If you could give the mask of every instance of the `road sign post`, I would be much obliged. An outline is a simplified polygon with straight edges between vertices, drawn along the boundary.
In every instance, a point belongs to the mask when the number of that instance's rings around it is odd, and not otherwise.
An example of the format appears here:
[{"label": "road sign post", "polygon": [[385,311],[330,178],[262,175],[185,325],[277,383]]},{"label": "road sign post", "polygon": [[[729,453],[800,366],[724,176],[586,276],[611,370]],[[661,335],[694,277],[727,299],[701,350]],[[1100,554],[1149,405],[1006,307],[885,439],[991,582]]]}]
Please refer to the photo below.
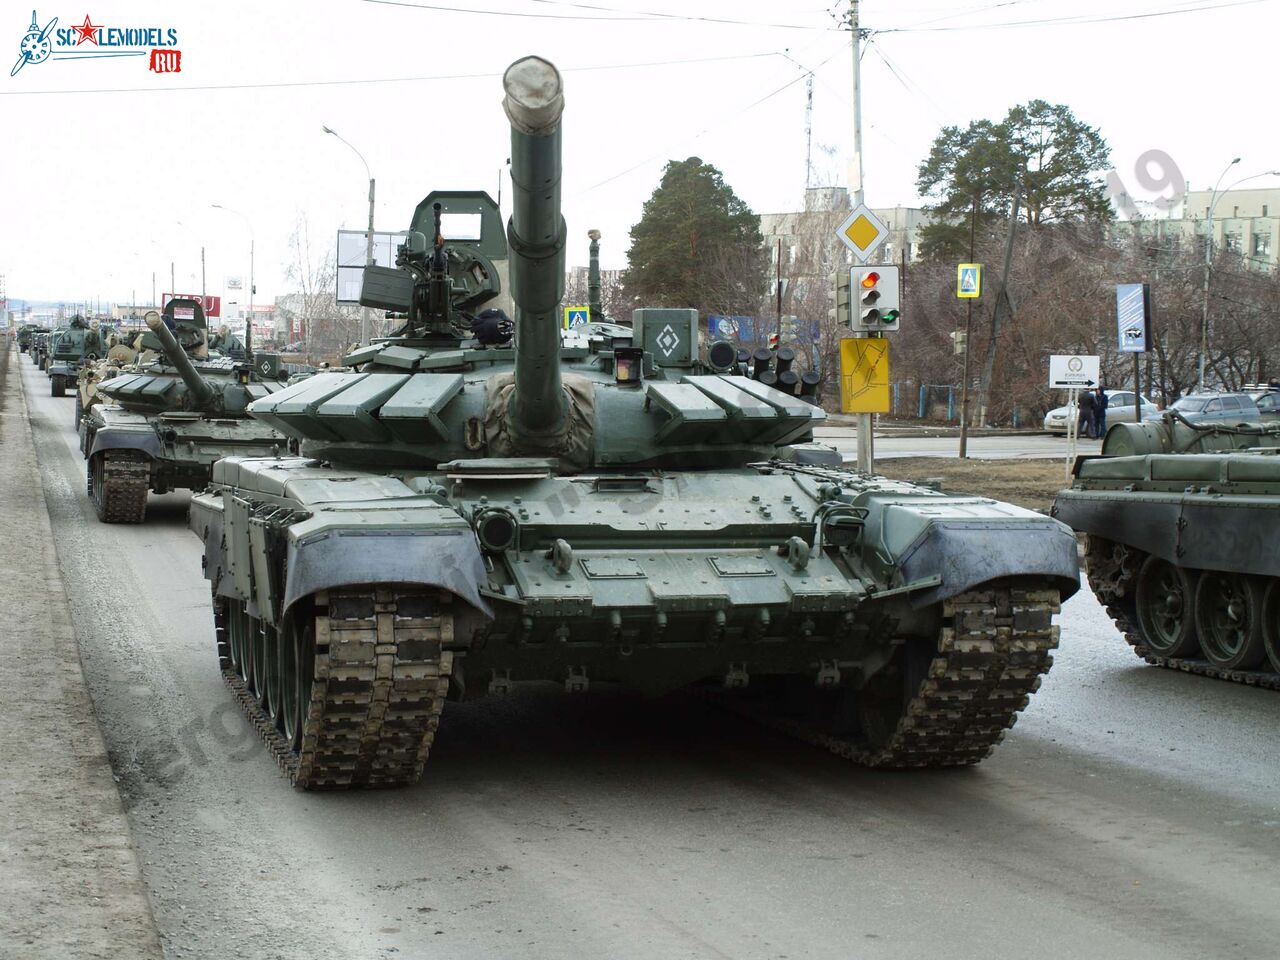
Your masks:
[{"label": "road sign post", "polygon": [[982,265],[975,263],[960,263],[957,269],[957,299],[976,299],[981,296],[982,278]]},{"label": "road sign post", "polygon": [[[957,298],[966,300],[966,320],[963,351],[959,454],[960,459],[967,458],[970,370],[969,342],[972,331],[972,317],[974,300],[981,296],[982,276],[982,265],[975,263],[960,263],[957,268]],[[976,221],[976,205],[971,223],[970,256],[973,256],[973,234]]]},{"label": "road sign post", "polygon": [[1151,341],[1151,297],[1149,284],[1144,283],[1116,284],[1117,306],[1117,327],[1118,347],[1120,351],[1132,353],[1134,358],[1135,396],[1135,422],[1141,422],[1141,401],[1140,356],[1149,349]]},{"label": "road sign post", "polygon": [[1092,388],[1100,382],[1100,358],[1096,355],[1051,355],[1049,365],[1049,387],[1057,389],[1070,389]]},{"label": "road sign post", "polygon": [[563,319],[562,324],[564,330],[571,330],[577,327],[585,326],[589,321],[590,315],[589,306],[567,306],[563,308]]},{"label": "road sign post", "polygon": [[[836,237],[847,247],[859,264],[865,264],[888,237],[888,228],[870,207],[861,202],[861,186],[859,182],[858,203],[836,230]],[[865,474],[871,472],[876,455],[872,433],[872,413],[858,413],[858,469]],[[866,339],[874,336],[868,330],[860,329],[854,321],[854,339]],[[850,319],[854,319],[854,312],[858,306],[852,301],[859,293],[851,288]],[[854,44],[856,49],[858,32],[854,30]]]},{"label": "road sign post", "polygon": [[846,338],[840,341],[840,391],[842,412],[870,416],[875,413],[890,413],[889,356],[889,341],[881,338]]},{"label": "road sign post", "polygon": [[1071,477],[1071,469],[1076,456],[1080,415],[1078,399],[1080,389],[1088,390],[1098,385],[1100,378],[1100,358],[1095,355],[1051,355],[1049,365],[1049,384],[1050,388],[1065,389],[1069,391],[1068,408],[1071,413],[1068,422],[1066,475],[1068,482]]}]

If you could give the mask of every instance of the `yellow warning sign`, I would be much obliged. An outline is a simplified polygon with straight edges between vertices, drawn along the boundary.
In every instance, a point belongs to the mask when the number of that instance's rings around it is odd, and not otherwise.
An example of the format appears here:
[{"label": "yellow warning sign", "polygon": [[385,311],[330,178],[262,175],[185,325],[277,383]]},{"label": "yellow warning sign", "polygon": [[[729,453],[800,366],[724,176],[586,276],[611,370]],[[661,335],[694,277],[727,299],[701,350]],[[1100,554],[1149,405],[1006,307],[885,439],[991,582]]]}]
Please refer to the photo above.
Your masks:
[{"label": "yellow warning sign", "polygon": [[974,263],[960,263],[957,269],[957,298],[964,299],[976,299],[981,296],[982,280],[982,265]]},{"label": "yellow warning sign", "polygon": [[889,367],[889,341],[885,339],[846,338],[841,340],[840,375],[841,408],[844,413],[890,413]]}]

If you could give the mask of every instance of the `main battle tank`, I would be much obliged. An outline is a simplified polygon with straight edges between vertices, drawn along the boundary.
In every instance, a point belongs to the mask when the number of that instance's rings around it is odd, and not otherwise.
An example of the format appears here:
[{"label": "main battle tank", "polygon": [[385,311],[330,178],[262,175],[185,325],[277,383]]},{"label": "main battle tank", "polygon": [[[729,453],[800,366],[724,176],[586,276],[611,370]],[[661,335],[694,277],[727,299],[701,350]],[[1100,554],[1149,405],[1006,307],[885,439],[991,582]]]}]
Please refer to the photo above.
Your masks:
[{"label": "main battle tank", "polygon": [[[884,768],[971,764],[986,756],[1037,687],[1058,637],[1050,617],[1079,584],[1075,538],[1060,522],[986,498],[955,496],[846,469],[835,451],[806,442],[825,415],[819,407],[739,373],[731,344],[716,345],[699,361],[695,310],[642,309],[635,312],[634,339],[582,347],[559,333],[566,229],[560,210],[562,86],[554,66],[532,56],[514,63],[503,77],[511,136],[512,213],[504,240],[497,205],[484,193],[432,193],[418,206],[395,268],[367,268],[361,301],[402,315],[397,335],[355,351],[346,370],[320,374],[252,404],[251,414],[300,442],[301,457],[226,458],[215,465],[210,489],[193,497],[189,523],[204,545],[223,677],[295,786],[338,788],[411,783],[420,775],[446,700],[505,693],[518,681],[555,681],[574,693],[603,682],[656,693],[697,684],[860,763]],[[515,340],[506,319],[508,274]]]},{"label": "main battle tank", "polygon": [[143,348],[142,341],[146,335],[141,332],[114,332],[106,338],[106,355],[98,360],[84,365],[78,375],[76,385],[76,404],[72,421],[78,432],[84,414],[106,398],[99,390],[101,383],[127,371],[134,372],[138,364],[146,365],[154,361],[156,354]]},{"label": "main battle tank", "polygon": [[42,371],[45,367],[45,362],[47,358],[48,342],[51,335],[51,331],[38,330],[33,333],[30,348],[30,353],[33,363]]},{"label": "main battle tank", "polygon": [[49,363],[46,369],[51,382],[51,396],[63,397],[67,388],[75,385],[81,367],[86,363],[96,361],[105,351],[103,340],[96,328],[77,314],[67,327],[56,332],[50,339]]},{"label": "main battle tank", "polygon": [[[169,300],[163,316],[152,310],[145,315],[149,331],[142,346],[160,349],[161,359],[99,383],[96,389],[112,402],[95,404],[80,421],[81,449],[87,459],[88,492],[100,520],[117,523],[141,523],[145,518],[148,491],[166,493],[182,487],[200,491],[208,483],[213,463],[224,456],[268,454],[285,449],[285,439],[264,422],[248,418],[248,405],[283,388],[281,381],[255,380],[249,366],[225,357],[207,357],[203,308],[197,301],[177,298]],[[170,326],[183,338],[181,345]]]},{"label": "main battle tank", "polygon": [[17,339],[19,353],[29,352],[34,335],[43,329],[34,324],[24,324],[18,328]]},{"label": "main battle tank", "polygon": [[1085,562],[1090,585],[1137,655],[1152,664],[1280,690],[1280,428],[1280,424],[1217,426],[1196,424],[1172,413],[1157,421],[1115,424],[1107,431],[1100,457],[1082,458],[1075,464],[1073,487],[1058,494],[1053,515],[1087,536]]}]

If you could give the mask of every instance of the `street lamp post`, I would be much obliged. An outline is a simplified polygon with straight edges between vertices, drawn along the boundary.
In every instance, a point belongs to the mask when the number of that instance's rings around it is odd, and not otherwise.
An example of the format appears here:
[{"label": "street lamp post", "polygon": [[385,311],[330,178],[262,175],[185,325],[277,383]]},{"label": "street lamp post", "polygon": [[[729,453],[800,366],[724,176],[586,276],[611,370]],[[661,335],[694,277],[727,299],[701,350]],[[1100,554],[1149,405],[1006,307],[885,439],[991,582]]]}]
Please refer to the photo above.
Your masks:
[{"label": "street lamp post", "polygon": [[255,246],[255,236],[253,226],[248,217],[239,211],[215,203],[211,206],[240,217],[245,223],[249,230],[251,238],[250,255],[250,288],[249,317],[246,324],[246,345],[252,344],[252,325],[254,317],[254,295],[256,291],[254,272]]},{"label": "street lamp post", "polygon": [[1217,200],[1219,188],[1228,171],[1241,160],[1236,156],[1224,169],[1215,184],[1206,218],[1207,228],[1203,292],[1203,305],[1200,352],[1198,366],[1198,390],[1204,392],[1206,385],[1206,371],[1208,344],[1209,304],[1210,282],[1212,265],[1213,235],[1213,215]]},{"label": "street lamp post", "polygon": [[[373,244],[375,201],[375,180],[372,176],[368,163],[358,149],[328,126],[322,125],[324,133],[335,137],[341,142],[347,146],[357,155],[364,165],[368,179],[368,194],[369,206],[368,223],[366,235],[366,266],[374,266],[374,248]],[[361,339],[362,344],[369,344],[371,337],[371,311],[365,306],[362,310]]]}]

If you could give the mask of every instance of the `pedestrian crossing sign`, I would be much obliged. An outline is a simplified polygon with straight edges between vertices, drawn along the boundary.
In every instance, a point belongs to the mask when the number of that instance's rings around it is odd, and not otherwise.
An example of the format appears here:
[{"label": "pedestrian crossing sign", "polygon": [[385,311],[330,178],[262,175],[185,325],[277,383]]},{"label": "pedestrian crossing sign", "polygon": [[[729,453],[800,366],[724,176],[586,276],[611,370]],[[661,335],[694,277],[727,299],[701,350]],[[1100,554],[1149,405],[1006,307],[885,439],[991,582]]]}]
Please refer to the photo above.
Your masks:
[{"label": "pedestrian crossing sign", "polygon": [[981,294],[982,276],[982,265],[974,263],[962,263],[957,266],[957,297],[961,299],[970,299],[979,298]]},{"label": "pedestrian crossing sign", "polygon": [[566,330],[584,326],[589,322],[589,308],[586,306],[567,306],[563,308],[563,328]]}]

